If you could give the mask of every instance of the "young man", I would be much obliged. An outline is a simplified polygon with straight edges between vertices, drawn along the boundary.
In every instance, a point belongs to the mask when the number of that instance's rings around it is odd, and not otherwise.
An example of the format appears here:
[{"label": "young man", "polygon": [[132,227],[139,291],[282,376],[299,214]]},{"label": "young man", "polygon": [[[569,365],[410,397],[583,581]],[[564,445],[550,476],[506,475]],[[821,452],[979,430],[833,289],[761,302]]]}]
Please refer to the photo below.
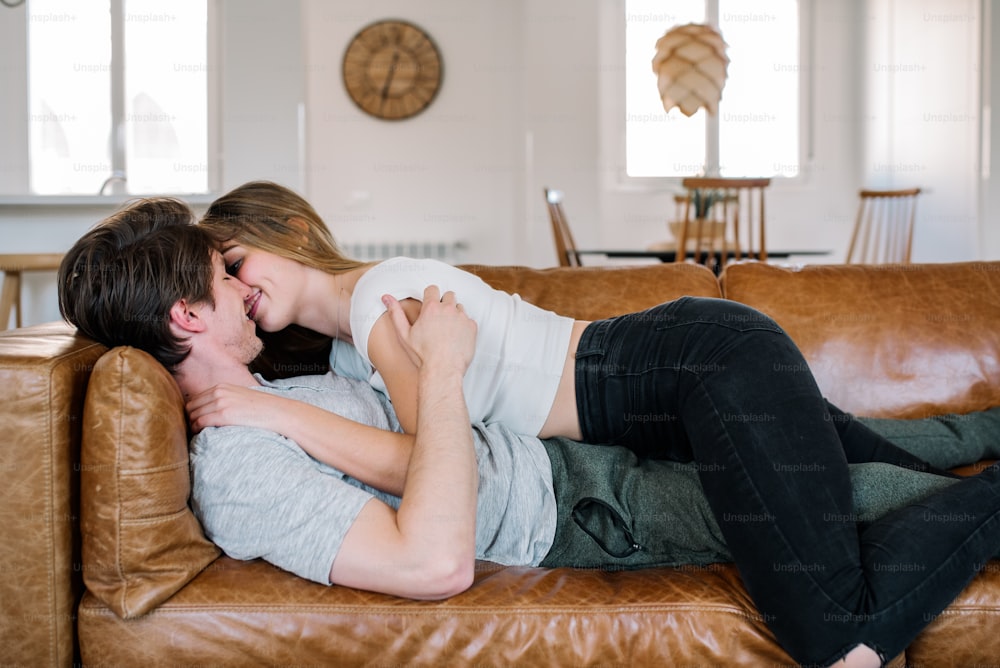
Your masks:
[{"label": "young man", "polygon": [[[59,273],[60,310],[83,333],[109,346],[132,345],[147,351],[169,368],[196,413],[215,400],[209,389],[220,385],[254,389],[236,393],[253,410],[253,397],[278,396],[289,410],[324,411],[322,436],[302,432],[312,457],[297,442],[271,430],[246,426],[202,429],[191,444],[194,491],[192,503],[209,537],[234,558],[263,558],[307,578],[415,598],[446,598],[470,586],[476,557],[505,564],[630,568],[729,561],[729,554],[699,486],[695,468],[662,461],[637,460],[627,449],[517,436],[499,425],[470,425],[460,386],[474,346],[475,327],[452,296],[428,287],[420,316],[411,327],[395,300],[386,301],[397,333],[419,370],[417,436],[402,435],[390,406],[368,384],[328,375],[269,382],[248,372],[247,365],[262,349],[245,306],[250,288],[225,273],[222,261],[183,203],[168,198],[138,201],[89,231],[67,254]],[[866,464],[856,469],[879,483],[855,486],[871,491],[872,508],[865,507],[865,494],[856,494],[856,511],[860,522],[954,482],[948,478],[884,464]],[[901,492],[890,499],[882,494],[887,488]]]},{"label": "young man", "polygon": [[[419,322],[411,328],[395,304],[391,305],[400,328],[400,338],[419,367],[420,414],[434,419],[421,421],[421,434],[414,439],[403,497],[396,508],[359,494],[348,521],[313,539],[316,546],[336,544],[337,550],[322,556],[327,562],[321,580],[419,598],[443,598],[459,592],[471,585],[475,555],[476,462],[468,416],[461,393],[462,379],[474,348],[475,328],[451,294],[441,295],[429,288]],[[140,344],[170,366],[183,393],[191,396],[221,381],[256,387],[260,384],[245,367],[262,349],[253,324],[246,316],[247,287],[226,274],[222,260],[195,226],[186,224],[185,206],[170,202],[150,203],[95,231],[64,268],[60,281],[63,291],[62,309],[86,331],[117,333],[115,343],[130,341]],[[207,502],[213,504],[213,448],[219,448],[223,457],[252,454],[252,448],[240,454],[240,429],[235,439],[225,437],[222,430],[210,430],[194,441],[209,449],[207,477],[195,464],[195,476],[202,490],[208,483]],[[298,512],[268,518],[253,512],[247,519],[305,525],[322,509],[299,506]],[[262,445],[276,447],[277,462],[293,450],[262,433]],[[239,479],[240,471],[232,468],[214,482],[223,487]],[[334,394],[353,393],[353,383],[330,384]],[[283,481],[280,470],[265,469],[262,478]],[[294,487],[274,493],[303,496],[310,490]],[[127,247],[134,241],[143,246],[136,258]]]}]

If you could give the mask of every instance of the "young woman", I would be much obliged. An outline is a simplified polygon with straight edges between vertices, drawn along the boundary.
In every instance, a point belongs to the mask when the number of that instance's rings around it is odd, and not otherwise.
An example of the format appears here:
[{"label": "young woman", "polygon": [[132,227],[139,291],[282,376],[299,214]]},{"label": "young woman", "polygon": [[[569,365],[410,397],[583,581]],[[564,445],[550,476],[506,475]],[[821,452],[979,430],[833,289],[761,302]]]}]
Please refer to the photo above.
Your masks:
[{"label": "young woman", "polygon": [[248,314],[264,332],[279,332],[294,324],[353,345],[357,354],[336,343],[330,361],[337,370],[351,367],[389,395],[404,428],[412,431],[415,420],[415,371],[386,317],[383,294],[400,299],[412,319],[428,284],[454,293],[478,326],[477,349],[463,386],[473,421],[500,422],[520,433],[626,446],[643,457],[696,462],[704,491],[748,590],[765,619],[787,651],[802,663],[828,665],[845,658],[857,665],[875,665],[896,655],[967,583],[1000,546],[1000,468],[994,467],[862,528],[854,520],[847,463],[877,461],[917,468],[926,466],[825,402],[798,348],[773,320],[750,308],[727,300],[684,298],[638,313],[596,322],[573,321],[491,288],[470,274],[441,263],[400,258],[370,265],[344,258],[319,216],[299,195],[273,183],[257,182],[244,185],[214,202],[201,223],[220,244],[228,270],[253,289]]}]

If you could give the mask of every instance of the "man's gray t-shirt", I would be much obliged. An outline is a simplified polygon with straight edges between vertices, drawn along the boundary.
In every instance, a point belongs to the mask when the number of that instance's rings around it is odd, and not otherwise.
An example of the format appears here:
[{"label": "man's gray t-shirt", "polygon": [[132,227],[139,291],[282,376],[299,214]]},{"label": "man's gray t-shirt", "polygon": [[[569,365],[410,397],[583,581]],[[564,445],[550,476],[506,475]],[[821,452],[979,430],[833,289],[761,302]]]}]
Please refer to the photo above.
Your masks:
[{"label": "man's gray t-shirt", "polygon": [[[363,506],[374,498],[397,508],[401,499],[373,488],[309,456],[295,442],[271,431],[236,426],[205,429],[192,439],[190,456],[193,481],[192,505],[209,538],[234,559],[261,558],[305,578],[329,584],[329,572],[347,532]],[[519,436],[500,425],[472,425],[479,472],[476,542],[478,558],[506,565],[538,565],[550,550],[555,531],[556,511],[550,460],[539,439]],[[389,402],[365,382],[328,374],[268,382],[259,377],[262,391],[306,402],[358,422],[399,432],[399,425]]]}]

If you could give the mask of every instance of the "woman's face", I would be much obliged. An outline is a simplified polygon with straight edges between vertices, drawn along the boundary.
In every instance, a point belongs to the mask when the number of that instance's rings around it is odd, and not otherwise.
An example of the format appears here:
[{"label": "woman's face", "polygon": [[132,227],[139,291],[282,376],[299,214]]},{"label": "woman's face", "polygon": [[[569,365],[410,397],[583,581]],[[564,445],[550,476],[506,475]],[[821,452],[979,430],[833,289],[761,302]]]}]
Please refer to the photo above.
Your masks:
[{"label": "woman's face", "polygon": [[227,248],[223,253],[226,271],[252,289],[246,301],[248,308],[247,314],[263,331],[273,332],[278,331],[296,322],[298,303],[297,297],[302,293],[301,289],[305,267],[297,262],[263,250],[238,245]]}]

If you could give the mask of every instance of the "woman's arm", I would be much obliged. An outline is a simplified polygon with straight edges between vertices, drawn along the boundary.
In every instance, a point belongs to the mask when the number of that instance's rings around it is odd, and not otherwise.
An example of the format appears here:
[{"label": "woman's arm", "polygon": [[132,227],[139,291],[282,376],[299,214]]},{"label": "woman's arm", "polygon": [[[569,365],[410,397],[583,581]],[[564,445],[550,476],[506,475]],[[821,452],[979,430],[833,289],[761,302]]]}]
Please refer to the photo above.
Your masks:
[{"label": "woman's arm", "polygon": [[413,435],[396,433],[356,422],[307,403],[235,385],[221,384],[192,398],[186,405],[192,428],[196,433],[205,427],[239,425],[257,427],[278,433],[294,441],[311,456],[371,486],[397,496],[403,493],[414,440]]},{"label": "woman's arm", "polygon": [[388,299],[391,320],[417,371],[418,431],[400,507],[396,513],[378,501],[369,501],[350,527],[331,569],[330,580],[335,583],[420,599],[442,599],[462,592],[473,583],[478,474],[470,422],[461,384],[474,349],[476,324],[466,317],[449,292],[439,301],[437,287],[427,288],[421,314],[412,331],[396,300]]},{"label": "woman's arm", "polygon": [[[417,410],[417,384],[418,370],[397,336],[391,317],[387,311],[377,320],[370,333],[368,341],[368,354],[372,364],[382,377],[401,427],[408,434],[416,434]],[[410,323],[414,322],[421,307],[421,302],[411,299],[398,302]]]}]

